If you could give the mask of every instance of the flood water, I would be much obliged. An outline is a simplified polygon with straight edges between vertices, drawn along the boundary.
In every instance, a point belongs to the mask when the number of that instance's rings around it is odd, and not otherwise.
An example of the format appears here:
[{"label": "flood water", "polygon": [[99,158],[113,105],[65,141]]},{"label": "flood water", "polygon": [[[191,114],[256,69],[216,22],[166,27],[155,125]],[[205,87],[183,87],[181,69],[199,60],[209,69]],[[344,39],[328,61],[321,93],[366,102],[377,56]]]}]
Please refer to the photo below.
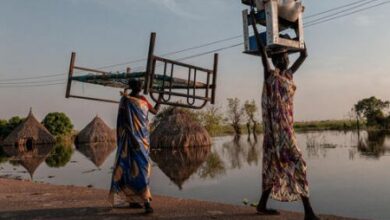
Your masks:
[{"label": "flood water", "polygon": [[[352,132],[312,132],[297,134],[299,145],[308,164],[308,178],[310,186],[311,199],[315,210],[320,213],[370,219],[390,219],[390,137],[385,134],[363,132],[359,135]],[[237,143],[231,136],[213,138],[213,147],[182,150],[158,150],[152,151],[151,156],[154,162],[151,179],[151,189],[154,194],[196,199],[243,205],[243,200],[247,200],[251,203],[257,201],[260,195],[261,186],[262,136],[259,136],[257,142],[252,138],[250,142],[245,134]],[[0,176],[27,179],[55,184],[85,186],[108,189],[110,185],[111,171],[115,156],[115,147],[104,147],[105,150],[95,150],[100,148],[93,146],[70,150],[56,146],[49,155],[44,151],[42,156],[34,158],[23,158],[17,161],[2,159],[0,163]],[[289,203],[283,203],[271,201],[270,206],[280,209],[298,211],[304,211],[299,202]]]}]

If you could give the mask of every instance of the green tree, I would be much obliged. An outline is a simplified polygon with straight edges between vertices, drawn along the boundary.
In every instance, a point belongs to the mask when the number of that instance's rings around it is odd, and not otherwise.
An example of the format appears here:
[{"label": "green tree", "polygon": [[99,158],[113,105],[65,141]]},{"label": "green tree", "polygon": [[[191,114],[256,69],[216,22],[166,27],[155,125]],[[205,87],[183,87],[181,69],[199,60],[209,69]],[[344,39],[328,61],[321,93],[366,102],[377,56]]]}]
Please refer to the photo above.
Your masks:
[{"label": "green tree", "polygon": [[70,160],[73,153],[73,149],[71,145],[64,142],[65,143],[60,143],[56,144],[50,154],[46,159],[45,161],[48,166],[57,168],[65,166]]},{"label": "green tree", "polygon": [[235,132],[236,136],[240,136],[242,134],[240,124],[241,126],[241,122],[244,110],[241,106],[240,104],[240,100],[237,98],[227,98],[228,102],[227,117],[231,124]]},{"label": "green tree", "polygon": [[48,129],[51,134],[56,135],[66,135],[71,133],[73,128],[73,124],[72,123],[68,116],[67,117],[65,113],[55,112],[54,112],[47,114],[42,123]]},{"label": "green tree", "polygon": [[18,125],[22,123],[24,119],[18,116],[14,116],[7,121],[8,120],[0,120],[0,138],[2,139],[8,136]]},{"label": "green tree", "polygon": [[368,127],[373,127],[377,126],[382,128],[387,127],[386,122],[387,120],[383,111],[389,107],[390,103],[389,101],[383,101],[373,96],[373,97],[363,99],[357,102],[354,106],[354,110],[357,116],[360,120],[365,119]]},{"label": "green tree", "polygon": [[223,117],[223,116],[220,112],[220,108],[215,106],[209,106],[204,111],[197,113],[199,120],[204,128],[208,131],[211,136],[215,136],[220,133],[222,125]]}]

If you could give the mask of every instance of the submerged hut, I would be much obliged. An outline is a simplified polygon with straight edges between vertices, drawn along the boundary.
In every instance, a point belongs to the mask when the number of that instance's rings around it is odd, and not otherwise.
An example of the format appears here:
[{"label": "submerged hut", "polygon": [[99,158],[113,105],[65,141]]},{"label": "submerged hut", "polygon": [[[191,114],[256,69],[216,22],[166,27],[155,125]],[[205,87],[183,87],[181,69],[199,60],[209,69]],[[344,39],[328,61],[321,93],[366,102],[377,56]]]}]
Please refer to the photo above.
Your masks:
[{"label": "submerged hut", "polygon": [[84,129],[79,132],[76,139],[76,147],[78,151],[88,158],[99,168],[116,147],[116,135],[114,131],[97,115]]},{"label": "submerged hut", "polygon": [[25,120],[18,126],[4,139],[3,144],[5,150],[15,151],[13,153],[19,152],[32,151],[36,150],[38,145],[53,145],[55,142],[55,137],[37,120],[33,114],[31,108],[29,114]]},{"label": "submerged hut", "polygon": [[150,138],[151,143],[151,147],[156,148],[176,147],[185,148],[189,147],[210,146],[211,144],[211,140],[210,136],[205,128],[191,117],[191,113],[183,109],[175,108],[169,108],[160,114],[161,118],[155,128],[152,132]]},{"label": "submerged hut", "polygon": [[81,130],[77,136],[76,141],[76,143],[81,144],[86,143],[107,142],[115,142],[116,140],[116,135],[114,131],[98,116],[96,116],[85,128]]},{"label": "submerged hut", "polygon": [[167,148],[158,150],[152,150],[150,155],[152,159],[158,166],[163,173],[176,185],[182,190],[183,185],[200,167],[206,160],[210,153],[210,145],[205,147],[193,147],[177,149],[171,148],[172,149]]}]

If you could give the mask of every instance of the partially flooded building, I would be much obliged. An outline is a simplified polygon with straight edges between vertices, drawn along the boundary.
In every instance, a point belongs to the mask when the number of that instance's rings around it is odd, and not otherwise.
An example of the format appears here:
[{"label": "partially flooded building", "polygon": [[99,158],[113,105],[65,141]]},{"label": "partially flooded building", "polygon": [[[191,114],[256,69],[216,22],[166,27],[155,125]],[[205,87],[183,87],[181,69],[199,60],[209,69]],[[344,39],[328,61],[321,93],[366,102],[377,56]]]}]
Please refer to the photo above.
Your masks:
[{"label": "partially flooded building", "polygon": [[76,147],[78,151],[88,158],[99,168],[105,161],[109,155],[113,152],[116,147],[116,135],[115,131],[110,128],[99,116],[96,116],[85,128],[81,130],[77,136],[76,141]]},{"label": "partially flooded building", "polygon": [[40,145],[53,145],[55,142],[55,138],[36,118],[33,114],[31,109],[26,119],[18,126],[4,139],[3,143],[4,149],[7,154],[15,154],[32,151],[37,151],[37,147]]}]

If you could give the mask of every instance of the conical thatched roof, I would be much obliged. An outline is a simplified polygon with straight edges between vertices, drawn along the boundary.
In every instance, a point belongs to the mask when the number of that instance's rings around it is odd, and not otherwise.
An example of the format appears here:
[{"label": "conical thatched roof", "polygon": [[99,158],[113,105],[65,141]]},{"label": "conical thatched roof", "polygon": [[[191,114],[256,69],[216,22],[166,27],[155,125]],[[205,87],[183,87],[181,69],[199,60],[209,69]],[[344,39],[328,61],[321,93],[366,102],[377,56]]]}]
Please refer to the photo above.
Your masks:
[{"label": "conical thatched roof", "polygon": [[116,135],[114,131],[98,116],[96,116],[85,128],[81,130],[77,136],[76,141],[78,143],[87,143],[106,142],[115,142],[116,138]]},{"label": "conical thatched roof", "polygon": [[20,143],[19,144],[23,142],[23,140],[31,139],[33,140],[35,145],[46,144],[51,144],[55,143],[55,139],[53,135],[51,135],[49,131],[37,120],[33,114],[31,108],[28,117],[18,126],[4,139],[3,144],[4,145],[14,145],[18,143]]},{"label": "conical thatched roof", "polygon": [[116,147],[116,143],[112,142],[98,142],[100,143],[96,143],[76,144],[76,149],[88,158],[98,167],[100,167]]},{"label": "conical thatched roof", "polygon": [[178,108],[174,108],[167,111],[159,122],[157,126],[151,134],[150,138],[152,147],[157,149],[167,147],[177,147],[181,148],[192,147],[207,146],[211,145],[211,139],[206,129],[200,125],[197,121],[195,121],[187,111]]},{"label": "conical thatched roof", "polygon": [[203,164],[207,158],[210,152],[210,145],[205,147],[194,147],[179,149],[167,148],[159,150],[152,150],[150,155],[152,159],[158,166],[163,173],[174,183],[181,189],[183,185],[199,168]]}]

